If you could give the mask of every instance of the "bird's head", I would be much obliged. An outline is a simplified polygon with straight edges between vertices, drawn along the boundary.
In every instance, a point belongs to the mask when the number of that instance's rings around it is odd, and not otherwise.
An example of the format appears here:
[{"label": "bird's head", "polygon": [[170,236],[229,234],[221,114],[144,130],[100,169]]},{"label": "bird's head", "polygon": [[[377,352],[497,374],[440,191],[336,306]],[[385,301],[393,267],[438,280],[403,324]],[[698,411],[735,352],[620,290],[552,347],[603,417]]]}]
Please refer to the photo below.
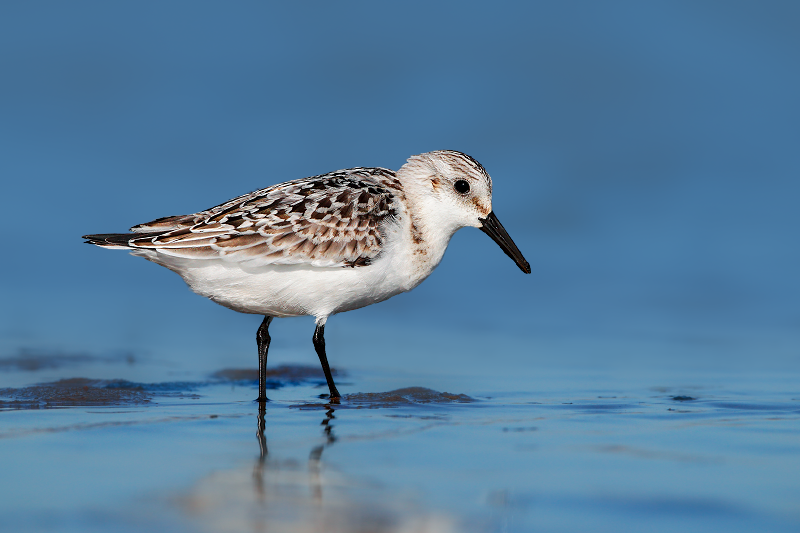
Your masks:
[{"label": "bird's head", "polygon": [[519,267],[525,273],[531,273],[529,264],[494,214],[492,208],[492,179],[481,164],[471,157],[458,151],[440,150],[412,156],[400,170],[397,176],[413,181],[417,195],[416,201],[426,205],[428,210],[434,210],[437,220],[440,224],[452,227],[454,231],[462,227],[477,227],[490,236]]}]

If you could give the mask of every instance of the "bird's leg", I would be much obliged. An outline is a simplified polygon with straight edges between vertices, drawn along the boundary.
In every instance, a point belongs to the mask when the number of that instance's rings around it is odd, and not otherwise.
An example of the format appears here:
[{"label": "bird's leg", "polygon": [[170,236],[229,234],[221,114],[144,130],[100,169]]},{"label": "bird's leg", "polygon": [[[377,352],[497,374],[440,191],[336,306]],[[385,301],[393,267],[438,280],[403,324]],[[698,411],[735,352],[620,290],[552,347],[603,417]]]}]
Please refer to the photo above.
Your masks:
[{"label": "bird's leg", "polygon": [[319,358],[328,384],[330,394],[329,399],[338,401],[340,399],[340,395],[335,385],[327,359],[325,350],[324,329],[324,321],[317,323],[313,338],[314,347]]},{"label": "bird's leg", "polygon": [[266,394],[266,383],[267,355],[271,339],[268,332],[268,329],[273,317],[265,316],[258,330],[257,335],[259,362],[259,393],[257,401],[262,403],[268,401]]}]

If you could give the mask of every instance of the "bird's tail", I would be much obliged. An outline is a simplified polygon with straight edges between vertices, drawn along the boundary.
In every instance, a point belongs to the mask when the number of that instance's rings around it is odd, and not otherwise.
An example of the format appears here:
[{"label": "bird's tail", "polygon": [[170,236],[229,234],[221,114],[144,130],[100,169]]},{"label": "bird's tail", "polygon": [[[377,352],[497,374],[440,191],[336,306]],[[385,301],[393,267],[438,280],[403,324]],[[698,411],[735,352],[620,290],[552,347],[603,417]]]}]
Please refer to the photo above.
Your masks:
[{"label": "bird's tail", "polygon": [[139,246],[130,242],[135,239],[139,245],[149,238],[155,237],[174,230],[189,228],[195,223],[196,215],[182,215],[177,216],[163,217],[147,223],[134,226],[130,229],[131,233],[97,234],[85,235],[81,238],[86,239],[86,243],[108,248],[139,248]]},{"label": "bird's tail", "polygon": [[156,232],[152,233],[128,233],[106,234],[101,234],[85,235],[82,237],[86,243],[108,248],[132,248],[130,241],[134,239],[140,239],[159,235],[163,232]]}]

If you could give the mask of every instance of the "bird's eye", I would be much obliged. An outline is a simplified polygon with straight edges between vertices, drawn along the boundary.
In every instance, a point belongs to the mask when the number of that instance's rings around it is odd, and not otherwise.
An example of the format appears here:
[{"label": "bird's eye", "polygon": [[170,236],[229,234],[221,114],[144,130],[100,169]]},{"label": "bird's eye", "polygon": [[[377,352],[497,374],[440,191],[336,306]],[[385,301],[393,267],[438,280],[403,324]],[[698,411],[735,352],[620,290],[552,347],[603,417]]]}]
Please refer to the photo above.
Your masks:
[{"label": "bird's eye", "polygon": [[470,186],[468,182],[464,180],[459,180],[454,183],[454,188],[457,192],[461,194],[465,194],[469,192],[470,190]]}]

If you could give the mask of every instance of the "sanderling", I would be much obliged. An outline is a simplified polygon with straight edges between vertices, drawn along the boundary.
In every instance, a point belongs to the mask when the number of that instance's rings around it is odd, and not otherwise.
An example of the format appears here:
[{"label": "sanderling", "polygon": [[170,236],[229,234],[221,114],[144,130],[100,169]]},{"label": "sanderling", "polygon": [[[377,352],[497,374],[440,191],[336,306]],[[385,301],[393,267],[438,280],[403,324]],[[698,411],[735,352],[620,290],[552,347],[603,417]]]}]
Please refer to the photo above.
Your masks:
[{"label": "sanderling", "polygon": [[178,273],[194,292],[238,312],[265,315],[257,333],[259,364],[259,402],[267,401],[265,390],[267,356],[270,340],[268,329],[273,318],[312,315],[316,320],[313,342],[327,381],[331,401],[340,397],[333,380],[325,352],[324,327],[329,316],[379,302],[418,286],[440,262],[453,234],[462,227],[477,227],[490,236],[525,274],[532,272],[528,263],[492,211],[492,180],[480,163],[464,153],[446,150],[414,155],[396,172],[382,168],[353,168],[279,184],[244,195],[207,210],[188,215],[166,217],[132,227],[131,233],[85,235],[88,243],[108,248],[123,248]]}]

